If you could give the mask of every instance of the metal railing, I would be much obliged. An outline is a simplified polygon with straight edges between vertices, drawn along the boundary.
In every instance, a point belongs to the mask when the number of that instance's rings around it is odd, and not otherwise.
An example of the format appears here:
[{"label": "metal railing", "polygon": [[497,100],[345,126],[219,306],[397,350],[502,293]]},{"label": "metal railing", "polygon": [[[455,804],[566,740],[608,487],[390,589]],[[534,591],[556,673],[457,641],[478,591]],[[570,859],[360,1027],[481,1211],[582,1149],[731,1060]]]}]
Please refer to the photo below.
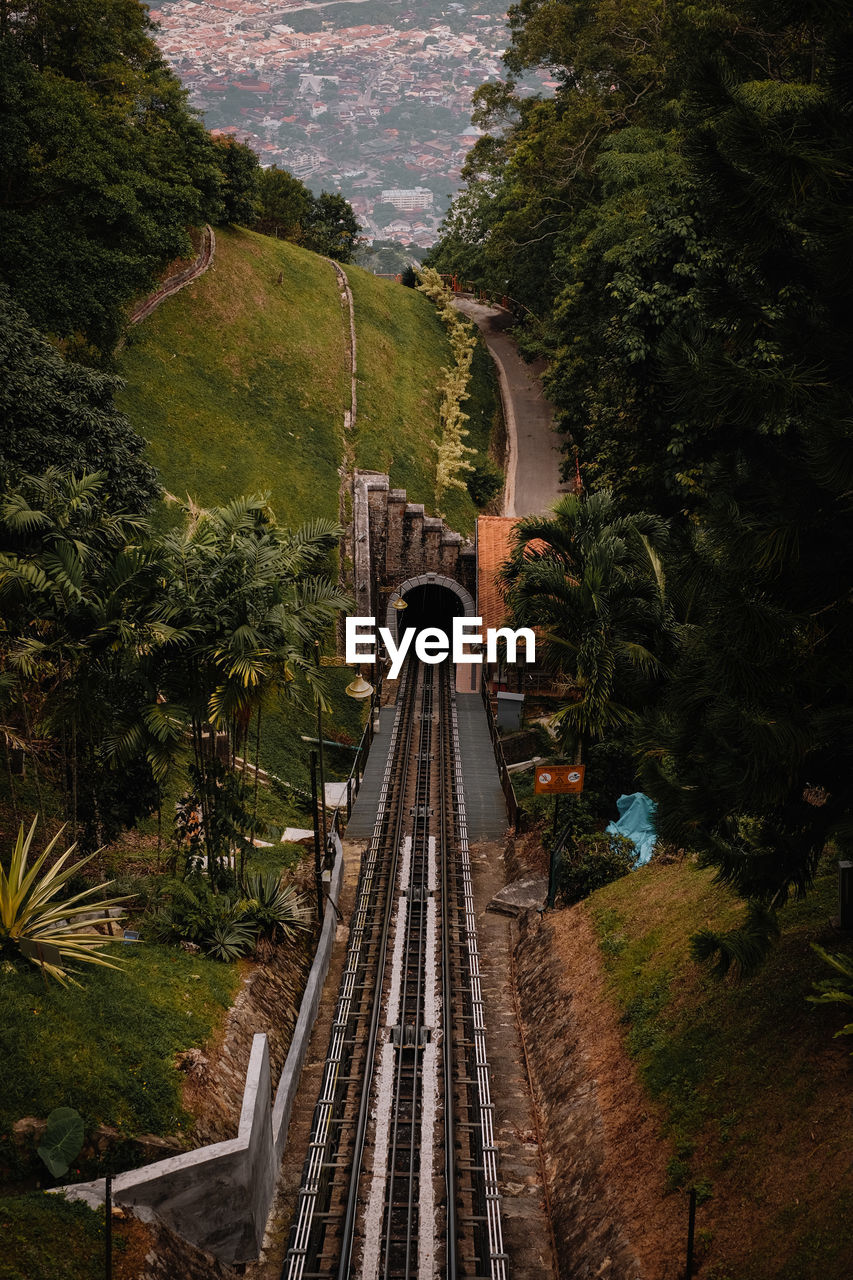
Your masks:
[{"label": "metal railing", "polygon": [[497,728],[486,680],[481,675],[480,688],[486,712],[486,716],[501,785],[505,799],[509,821],[516,833],[522,830],[524,815],[523,811],[519,806],[505,757],[503,747]]},{"label": "metal railing", "polygon": [[352,808],[362,783],[369,753],[376,731],[375,727],[381,706],[382,678],[381,672],[377,678],[376,685],[371,696],[368,719],[355,752],[354,761],[345,784],[346,789],[329,817],[327,837],[327,857],[334,854],[334,836],[341,837],[351,816]]}]

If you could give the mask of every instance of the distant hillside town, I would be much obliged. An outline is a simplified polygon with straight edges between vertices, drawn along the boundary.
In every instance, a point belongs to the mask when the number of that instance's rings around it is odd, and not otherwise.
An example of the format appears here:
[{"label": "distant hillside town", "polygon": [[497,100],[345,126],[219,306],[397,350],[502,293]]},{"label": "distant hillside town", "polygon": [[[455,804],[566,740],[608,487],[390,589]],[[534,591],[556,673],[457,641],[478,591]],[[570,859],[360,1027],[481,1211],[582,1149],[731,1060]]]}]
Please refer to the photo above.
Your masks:
[{"label": "distant hillside town", "polygon": [[[508,39],[503,5],[478,4],[476,13],[461,4],[438,5],[427,2],[400,12],[382,0],[308,6],[283,0],[172,0],[152,7],[162,51],[189,90],[192,104],[203,111],[208,128],[249,142],[264,164],[282,166],[313,188],[339,191],[349,200],[368,238],[429,246],[459,184],[462,166],[479,133],[470,123],[472,93],[478,85],[501,75],[501,57]],[[549,92],[554,83],[542,72],[527,90]]]}]

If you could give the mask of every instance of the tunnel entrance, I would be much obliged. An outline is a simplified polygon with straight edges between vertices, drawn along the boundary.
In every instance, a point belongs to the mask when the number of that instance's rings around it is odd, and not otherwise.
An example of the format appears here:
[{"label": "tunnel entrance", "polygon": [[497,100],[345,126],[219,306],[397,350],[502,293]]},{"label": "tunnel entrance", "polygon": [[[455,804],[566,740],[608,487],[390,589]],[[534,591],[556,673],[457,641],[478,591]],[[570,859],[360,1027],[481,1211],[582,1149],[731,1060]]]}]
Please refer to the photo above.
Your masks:
[{"label": "tunnel entrance", "polygon": [[[437,574],[426,574],[405,581],[398,587],[389,600],[386,625],[398,638],[407,627],[413,627],[418,631],[428,627],[438,627],[451,636],[453,618],[460,616],[474,616],[474,602],[469,592],[453,579]],[[404,610],[393,607],[400,598],[404,600],[407,606]]]},{"label": "tunnel entrance", "polygon": [[398,632],[400,628],[414,627],[418,632],[428,627],[438,627],[449,636],[452,632],[452,621],[454,617],[465,615],[465,608],[457,595],[444,586],[431,584],[412,588],[403,597],[408,607],[397,614]]},{"label": "tunnel entrance", "polygon": [[[452,578],[434,573],[427,573],[406,580],[397,587],[390,597],[387,605],[385,625],[398,640],[408,626],[420,631],[426,627],[440,627],[451,639],[453,618],[460,616],[475,617],[475,601],[466,588]],[[459,664],[456,669],[456,693],[474,693],[479,687],[480,666],[472,664]],[[398,610],[393,606],[402,598],[408,607]]]}]

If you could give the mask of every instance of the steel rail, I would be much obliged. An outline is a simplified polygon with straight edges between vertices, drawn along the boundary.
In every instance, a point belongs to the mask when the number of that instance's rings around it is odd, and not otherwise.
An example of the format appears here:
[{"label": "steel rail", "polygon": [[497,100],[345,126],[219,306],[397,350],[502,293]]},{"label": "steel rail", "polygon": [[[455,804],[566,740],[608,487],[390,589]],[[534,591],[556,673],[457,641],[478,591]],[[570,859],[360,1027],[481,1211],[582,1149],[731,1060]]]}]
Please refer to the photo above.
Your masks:
[{"label": "steel rail", "polygon": [[[423,987],[425,964],[426,886],[429,851],[429,804],[431,797],[431,772],[432,719],[434,708],[434,675],[432,665],[423,669],[423,683],[409,873],[407,891],[408,901],[400,999],[400,1042],[397,1055],[391,1143],[387,1162],[385,1243],[383,1280],[390,1280],[392,1273],[392,1240],[395,1180],[403,1175],[397,1169],[398,1143],[401,1124],[409,1127],[409,1164],[406,1173],[407,1182],[405,1276],[410,1274],[414,1217],[415,1160],[418,1104],[422,1077],[420,1065]],[[414,1049],[410,1096],[404,1087],[406,1057],[404,1037],[410,1025]],[[409,985],[414,991],[413,1021],[408,1022]],[[411,1107],[410,1121],[401,1120],[401,1108],[408,1102]]]},{"label": "steel rail", "polygon": [[[451,783],[448,771],[452,765],[452,737],[446,733],[442,735],[442,744],[449,743],[451,752],[441,751],[439,765],[440,815],[439,825],[442,917],[442,1050],[444,1097],[444,1167],[446,1194],[445,1244],[445,1280],[457,1280],[457,1237],[455,1136],[452,981],[450,934],[450,902],[451,898],[450,845],[452,830],[452,806],[447,802]],[[446,716],[449,699],[449,689],[446,682],[442,688],[443,699],[442,720]]]},{"label": "steel rail", "polygon": [[[320,1097],[314,1112],[309,1150],[299,1194],[299,1206],[282,1272],[282,1280],[301,1280],[312,1239],[317,1234],[315,1221],[325,1159],[334,1135],[334,1113],[339,1100],[338,1087],[346,1046],[346,1032],[352,1013],[358,973],[364,962],[363,949],[371,922],[370,903],[374,889],[381,886],[381,854],[384,843],[384,832],[389,816],[395,817],[395,834],[402,823],[402,801],[392,793],[392,775],[398,759],[397,750],[401,727],[407,736],[402,759],[408,758],[414,718],[412,714],[416,682],[406,670],[399,694],[398,712],[394,720],[372,836],[360,875],[347,952],[346,965],[336,1006]],[[383,937],[387,937],[387,924],[396,872],[396,860],[399,841],[395,839],[390,850],[392,863],[386,894]],[[384,963],[384,949],[379,957],[372,1004],[372,1021],[378,1018]],[[373,1059],[368,1051],[364,1061],[363,1101],[369,1094],[369,1076]],[[315,1254],[319,1254],[322,1240],[315,1246]]]},{"label": "steel rail", "polygon": [[[379,955],[367,1043],[366,1065],[371,1071],[375,1061],[381,1013],[381,996],[384,983],[386,957],[394,900],[393,888],[396,881],[403,826],[405,785],[404,773],[397,806],[396,820],[391,852],[391,870],[379,946]],[[349,1181],[341,1245],[341,1254],[337,1271],[338,1280],[349,1280],[354,1239],[354,1232],[369,1112],[371,1091],[366,1078],[360,1101]],[[415,716],[411,713],[415,702],[414,693],[418,673],[416,666],[411,673],[413,690],[412,703],[406,727],[406,745],[403,760],[405,769],[409,761]]]},{"label": "steel rail", "polygon": [[486,1034],[473,892],[455,691],[452,691],[450,703],[454,791],[459,870],[462,886],[462,908],[468,968],[468,998],[472,1011],[476,1093],[476,1108],[481,1138],[482,1160],[488,1240],[488,1259],[490,1280],[507,1280],[507,1258],[503,1243],[493,1119],[493,1106],[490,1093],[489,1067],[485,1041]]}]

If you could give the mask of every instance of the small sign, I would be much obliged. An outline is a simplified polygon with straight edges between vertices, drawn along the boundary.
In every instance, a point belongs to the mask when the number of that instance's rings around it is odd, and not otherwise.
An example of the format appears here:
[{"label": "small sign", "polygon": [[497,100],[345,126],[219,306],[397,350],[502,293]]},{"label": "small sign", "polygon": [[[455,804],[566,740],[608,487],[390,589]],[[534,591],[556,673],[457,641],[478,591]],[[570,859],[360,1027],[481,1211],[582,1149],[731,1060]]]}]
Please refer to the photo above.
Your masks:
[{"label": "small sign", "polygon": [[551,765],[544,767],[540,766],[535,775],[535,794],[577,794],[583,790],[585,765]]},{"label": "small sign", "polygon": [[61,967],[63,963],[60,948],[54,944],[44,941],[24,937],[19,939],[19,947],[23,955],[41,965],[47,964],[52,966]]}]

